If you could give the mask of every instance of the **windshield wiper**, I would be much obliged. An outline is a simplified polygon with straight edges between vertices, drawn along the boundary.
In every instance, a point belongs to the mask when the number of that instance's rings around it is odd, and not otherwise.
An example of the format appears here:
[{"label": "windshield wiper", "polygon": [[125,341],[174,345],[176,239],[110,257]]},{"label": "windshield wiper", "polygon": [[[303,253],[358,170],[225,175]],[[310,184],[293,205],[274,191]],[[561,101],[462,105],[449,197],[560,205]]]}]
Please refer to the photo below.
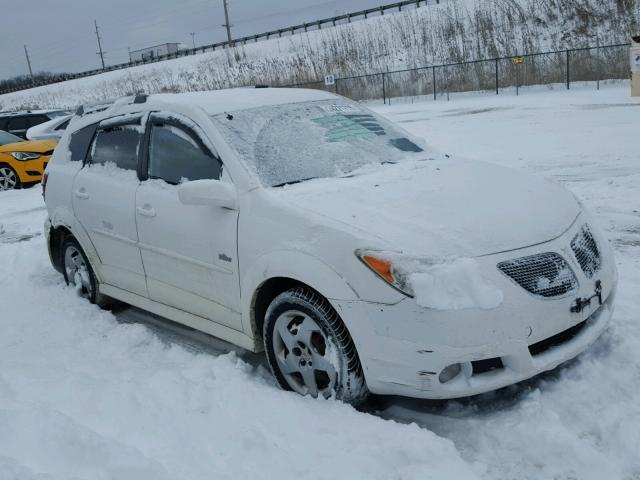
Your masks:
[{"label": "windshield wiper", "polygon": [[288,181],[274,185],[272,185],[272,188],[276,188],[285,186],[286,185],[290,185],[304,182],[310,180],[315,179],[320,177],[309,177],[303,179]]}]

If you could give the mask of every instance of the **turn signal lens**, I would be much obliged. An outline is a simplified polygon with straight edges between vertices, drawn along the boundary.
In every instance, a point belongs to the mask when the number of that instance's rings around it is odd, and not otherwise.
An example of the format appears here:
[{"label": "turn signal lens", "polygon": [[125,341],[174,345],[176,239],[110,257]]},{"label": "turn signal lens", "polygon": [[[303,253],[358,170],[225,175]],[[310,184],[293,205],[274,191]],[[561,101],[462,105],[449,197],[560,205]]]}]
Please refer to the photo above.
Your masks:
[{"label": "turn signal lens", "polygon": [[392,264],[388,261],[373,257],[369,255],[365,255],[360,258],[371,268],[371,269],[386,281],[390,283],[394,283],[395,279],[392,273]]},{"label": "turn signal lens", "polygon": [[409,284],[407,275],[400,269],[395,266],[391,260],[384,258],[380,252],[361,250],[357,250],[355,254],[369,269],[394,288],[406,295],[412,297],[413,292]]}]

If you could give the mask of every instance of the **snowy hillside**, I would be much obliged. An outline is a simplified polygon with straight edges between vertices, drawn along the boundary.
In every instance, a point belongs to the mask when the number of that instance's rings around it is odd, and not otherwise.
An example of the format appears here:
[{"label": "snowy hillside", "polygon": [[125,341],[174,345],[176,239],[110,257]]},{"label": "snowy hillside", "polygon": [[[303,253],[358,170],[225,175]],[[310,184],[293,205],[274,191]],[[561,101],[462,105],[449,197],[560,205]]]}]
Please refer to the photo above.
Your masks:
[{"label": "snowy hillside", "polygon": [[[448,63],[507,55],[628,42],[631,32],[638,32],[640,23],[640,3],[635,0],[451,0],[356,22],[234,48],[137,67],[0,96],[0,109],[15,109],[31,107],[75,107],[79,104],[123,96],[139,92],[150,93],[215,89],[261,83],[273,85],[293,84],[319,80],[329,72],[338,77]],[[621,78],[628,74],[626,50],[603,61],[625,64],[605,73],[605,78]],[[543,66],[551,75],[565,67],[561,57],[554,65]],[[399,83],[416,81],[412,78],[398,78]],[[576,62],[574,69],[587,61]]]},{"label": "snowy hillside", "polygon": [[374,104],[376,109],[450,154],[491,161],[553,179],[573,191],[596,215],[614,245],[620,276],[616,313],[606,334],[577,360],[543,376],[496,393],[465,400],[438,402],[374,397],[361,413],[342,403],[305,398],[278,390],[259,356],[224,352],[225,344],[167,325],[156,317],[128,308],[106,313],[80,299],[50,266],[41,229],[46,214],[39,188],[0,193],[0,366],[0,480],[10,480],[275,479],[477,479],[640,479],[640,390],[637,386],[640,372],[640,172],[636,129],[640,102],[629,98],[628,82],[600,90],[548,91],[545,87],[524,96],[463,95],[450,102]]}]

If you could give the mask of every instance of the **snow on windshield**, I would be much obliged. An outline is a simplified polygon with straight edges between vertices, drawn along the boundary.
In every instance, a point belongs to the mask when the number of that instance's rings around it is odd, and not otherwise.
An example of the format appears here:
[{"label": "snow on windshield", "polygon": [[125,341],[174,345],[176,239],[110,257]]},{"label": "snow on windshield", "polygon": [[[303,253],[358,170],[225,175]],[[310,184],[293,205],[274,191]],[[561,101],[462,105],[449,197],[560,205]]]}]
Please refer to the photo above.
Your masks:
[{"label": "snow on windshield", "polygon": [[419,156],[424,149],[420,142],[396,126],[354,103],[339,99],[327,100],[260,107],[234,112],[227,112],[212,117],[225,139],[254,172],[265,186],[276,186],[316,178],[344,176],[365,165],[400,161],[404,159]]}]

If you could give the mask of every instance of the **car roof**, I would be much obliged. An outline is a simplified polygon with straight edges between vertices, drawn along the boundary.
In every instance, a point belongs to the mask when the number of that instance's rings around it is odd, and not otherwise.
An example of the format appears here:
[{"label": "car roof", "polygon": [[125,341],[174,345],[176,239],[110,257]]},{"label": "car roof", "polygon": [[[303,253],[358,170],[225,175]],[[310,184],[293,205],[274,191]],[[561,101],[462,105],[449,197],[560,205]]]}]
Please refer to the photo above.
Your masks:
[{"label": "car roof", "polygon": [[198,111],[210,116],[252,108],[331,99],[336,99],[337,95],[324,91],[307,89],[287,88],[255,88],[251,87],[197,92],[141,95],[125,97],[115,100],[108,100],[80,106],[77,111],[67,131],[71,133],[94,123],[118,116],[131,114],[137,111],[147,112],[172,110],[183,111]]},{"label": "car roof", "polygon": [[158,94],[150,95],[147,100],[148,103],[163,103],[188,105],[200,107],[209,115],[213,115],[264,106],[332,99],[337,97],[334,94],[320,90],[292,88],[255,88],[239,88],[210,91],[167,94]]}]

